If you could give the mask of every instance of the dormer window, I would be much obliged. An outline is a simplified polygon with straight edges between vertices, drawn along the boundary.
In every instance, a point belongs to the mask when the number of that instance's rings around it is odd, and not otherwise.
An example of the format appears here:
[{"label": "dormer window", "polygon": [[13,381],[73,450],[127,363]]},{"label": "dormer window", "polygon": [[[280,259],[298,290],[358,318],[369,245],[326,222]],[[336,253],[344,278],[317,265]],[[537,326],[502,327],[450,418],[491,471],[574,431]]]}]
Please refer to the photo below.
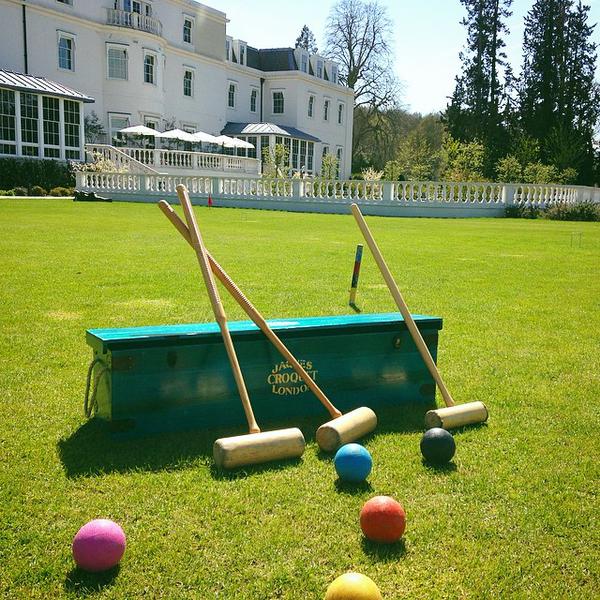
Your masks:
[{"label": "dormer window", "polygon": [[302,54],[301,61],[301,68],[302,72],[307,73],[308,73],[308,57],[306,54]]},{"label": "dormer window", "polygon": [[225,57],[227,61],[230,61],[231,59],[231,44],[230,40],[227,39],[225,43]]},{"label": "dormer window", "polygon": [[336,66],[332,66],[331,69],[331,81],[335,84],[339,83],[338,82],[338,73],[337,68]]},{"label": "dormer window", "polygon": [[323,62],[322,60],[318,60],[317,63],[317,67],[316,76],[319,78],[323,78]]},{"label": "dormer window", "polygon": [[246,49],[245,45],[240,44],[239,49],[239,63],[243,65],[247,64],[246,63]]}]

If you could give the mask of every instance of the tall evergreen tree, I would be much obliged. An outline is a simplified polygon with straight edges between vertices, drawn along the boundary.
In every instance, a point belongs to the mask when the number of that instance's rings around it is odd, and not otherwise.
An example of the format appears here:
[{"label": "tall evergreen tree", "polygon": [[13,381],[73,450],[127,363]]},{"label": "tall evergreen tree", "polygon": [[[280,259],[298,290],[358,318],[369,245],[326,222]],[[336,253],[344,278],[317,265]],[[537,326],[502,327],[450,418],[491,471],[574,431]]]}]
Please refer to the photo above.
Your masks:
[{"label": "tall evergreen tree", "polygon": [[305,49],[311,54],[318,54],[318,49],[315,36],[308,26],[304,25],[301,30],[300,34],[296,40],[296,47],[300,47]]},{"label": "tall evergreen tree", "polygon": [[589,6],[578,0],[536,0],[526,18],[523,48],[523,64],[520,91],[520,120],[523,131],[539,141],[542,159],[560,170],[574,168],[578,171],[580,183],[591,182],[594,156],[593,141],[594,130],[600,117],[600,90],[594,79],[598,45],[591,40],[595,26],[588,23]]},{"label": "tall evergreen tree", "polygon": [[505,91],[505,79],[510,73],[504,50],[505,44],[503,36],[507,31],[506,20],[511,14],[512,0],[460,0],[468,13],[462,22],[467,31],[467,40],[465,50],[461,52],[462,72],[456,79],[456,86],[444,116],[449,133],[456,139],[466,141],[478,140],[484,143],[487,150],[486,175],[491,176],[498,157],[504,153],[507,142],[507,136],[505,124],[505,113],[507,106],[507,99]]}]

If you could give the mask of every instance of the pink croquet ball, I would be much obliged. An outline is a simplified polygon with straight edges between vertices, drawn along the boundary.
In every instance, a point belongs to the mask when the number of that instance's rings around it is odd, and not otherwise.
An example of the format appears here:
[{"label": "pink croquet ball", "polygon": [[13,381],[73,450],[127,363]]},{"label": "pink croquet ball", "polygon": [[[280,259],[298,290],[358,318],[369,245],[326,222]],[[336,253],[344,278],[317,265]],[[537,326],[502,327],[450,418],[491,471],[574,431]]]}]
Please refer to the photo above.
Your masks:
[{"label": "pink croquet ball", "polygon": [[121,526],[108,519],[96,519],[87,523],[78,531],[73,540],[72,549],[74,560],[81,569],[92,572],[104,571],[117,565],[124,553],[126,545],[126,538]]}]

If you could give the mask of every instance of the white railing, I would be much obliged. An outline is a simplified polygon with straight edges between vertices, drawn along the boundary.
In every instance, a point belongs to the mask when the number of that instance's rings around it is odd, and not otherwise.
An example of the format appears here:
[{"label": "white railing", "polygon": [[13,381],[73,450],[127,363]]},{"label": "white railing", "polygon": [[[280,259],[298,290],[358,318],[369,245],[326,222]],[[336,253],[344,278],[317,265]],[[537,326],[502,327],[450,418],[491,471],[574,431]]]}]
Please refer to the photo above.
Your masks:
[{"label": "white railing", "polygon": [[157,173],[157,171],[140,161],[119,149],[109,145],[99,144],[86,144],[85,148],[88,158],[93,162],[97,157],[101,157],[111,162],[119,169],[126,168],[129,173],[147,173],[152,174]]},{"label": "white railing", "polygon": [[130,12],[111,8],[107,8],[107,24],[117,26],[130,28],[147,32],[160,36],[162,35],[162,23],[156,18],[134,12]]},{"label": "white railing", "polygon": [[[250,175],[260,175],[261,162],[257,159],[210,153],[161,149],[136,148],[123,147],[114,149],[120,153],[128,156],[139,163],[145,165],[155,171],[184,170],[201,171],[242,173]],[[86,144],[86,150],[91,151],[99,147],[106,148],[111,146],[95,144]]]},{"label": "white railing", "polygon": [[279,179],[236,177],[232,175],[208,176],[167,175],[155,173],[102,174],[77,172],[77,190],[117,195],[121,200],[152,201],[158,196],[175,196],[177,184],[184,184],[196,200],[211,196],[216,200],[227,201],[228,206],[279,208],[286,210],[312,210],[316,212],[345,212],[345,206],[351,202],[361,203],[372,214],[400,215],[405,214],[452,216],[502,215],[506,206],[516,205],[549,206],[556,203],[600,202],[600,188],[576,186],[459,182],[442,182],[332,181],[316,179]]}]

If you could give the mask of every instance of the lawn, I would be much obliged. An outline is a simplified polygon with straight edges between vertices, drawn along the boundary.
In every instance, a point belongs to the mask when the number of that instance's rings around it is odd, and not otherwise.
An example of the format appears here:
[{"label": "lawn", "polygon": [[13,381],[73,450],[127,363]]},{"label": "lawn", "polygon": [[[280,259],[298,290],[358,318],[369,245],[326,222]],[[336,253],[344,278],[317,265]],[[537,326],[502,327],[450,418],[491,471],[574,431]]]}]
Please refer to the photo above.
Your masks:
[{"label": "lawn", "polygon": [[[375,460],[369,484],[352,488],[337,485],[331,458],[316,451],[313,422],[301,424],[309,445],[301,460],[222,474],[212,466],[210,446],[218,432],[201,432],[116,442],[84,418],[82,408],[86,369],[92,354],[85,341],[85,329],[214,320],[194,256],[154,205],[74,203],[66,200],[1,200],[0,424],[0,597],[28,599],[58,597],[133,598],[319,599],[333,578],[351,569],[376,580],[385,598],[597,598],[600,584],[599,482],[600,296],[600,224],[495,219],[452,220],[367,218],[412,311],[444,317],[438,361],[456,401],[484,400],[491,412],[488,425],[456,432],[457,450],[453,468],[434,470],[423,465],[420,457],[421,415],[399,411],[380,415],[381,429],[364,442]],[[351,216],[201,208],[196,210],[209,249],[266,317],[345,314],[355,247],[362,240]],[[100,516],[118,520],[128,536],[128,547],[120,568],[98,577],[75,570],[70,553],[71,539],[83,522]],[[408,525],[403,543],[383,548],[364,541],[357,523],[361,504],[376,494],[394,495],[407,510]],[[395,308],[370,255],[365,251],[357,302],[364,312],[389,312]],[[246,317],[223,292],[224,305],[231,320]]]}]

